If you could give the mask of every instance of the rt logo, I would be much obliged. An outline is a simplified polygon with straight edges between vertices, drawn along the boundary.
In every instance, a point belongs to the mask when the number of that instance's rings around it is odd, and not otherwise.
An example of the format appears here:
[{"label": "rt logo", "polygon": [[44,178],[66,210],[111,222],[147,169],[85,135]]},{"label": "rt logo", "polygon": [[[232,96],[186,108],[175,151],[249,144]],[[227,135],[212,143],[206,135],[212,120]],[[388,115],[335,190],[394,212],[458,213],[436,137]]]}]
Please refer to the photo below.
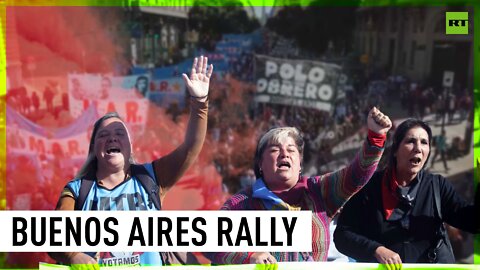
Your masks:
[{"label": "rt logo", "polygon": [[446,12],[446,33],[447,35],[452,34],[468,34],[468,12]]}]

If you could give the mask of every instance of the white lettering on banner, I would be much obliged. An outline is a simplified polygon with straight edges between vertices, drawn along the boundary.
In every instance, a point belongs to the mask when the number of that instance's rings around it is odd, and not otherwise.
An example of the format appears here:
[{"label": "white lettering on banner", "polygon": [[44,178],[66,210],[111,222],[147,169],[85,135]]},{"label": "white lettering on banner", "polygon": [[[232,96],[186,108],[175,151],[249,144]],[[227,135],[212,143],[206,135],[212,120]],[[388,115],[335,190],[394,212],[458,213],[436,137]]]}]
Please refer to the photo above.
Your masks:
[{"label": "white lettering on banner", "polygon": [[333,90],[331,86],[329,85],[322,85],[318,90],[318,94],[320,99],[325,100],[330,100],[333,96]]},{"label": "white lettering on banner", "polygon": [[308,252],[312,250],[312,216],[310,211],[163,211],[160,217],[157,212],[145,211],[117,211],[113,217],[110,211],[0,211],[0,231],[5,232],[0,245],[0,252],[59,252],[80,251],[88,252],[107,251],[114,253],[130,254],[128,252],[167,251],[215,252],[227,250],[233,252],[259,252],[263,251],[294,252]]},{"label": "white lettering on banner", "polygon": [[278,94],[279,92],[279,85],[280,85],[278,81],[279,80],[272,80],[268,85],[268,93],[271,94]]},{"label": "white lettering on banner", "polygon": [[153,89],[151,89],[150,94],[152,94],[156,92],[160,92],[179,93],[184,93],[185,85],[185,84],[182,78],[167,78],[169,79],[155,80],[153,82]]},{"label": "white lettering on banner", "polygon": [[325,70],[319,67],[313,67],[308,71],[308,75],[303,72],[303,64],[296,64],[295,66],[289,63],[281,63],[279,73],[278,70],[278,64],[272,61],[266,61],[265,76],[268,78],[277,73],[277,72],[283,80],[292,80],[292,79],[296,82],[306,82],[307,80],[313,83],[318,83],[322,82],[325,78]]},{"label": "white lettering on banner", "polygon": [[108,112],[117,112],[124,120],[128,124],[140,124],[144,125],[146,121],[146,116],[148,111],[149,101],[146,99],[124,100],[98,100],[90,101],[86,100],[80,101],[75,101],[71,109],[72,115],[78,116],[91,105],[93,105],[97,108],[97,112],[101,115],[103,115]]},{"label": "white lettering on banner", "polygon": [[288,96],[292,96],[293,86],[293,84],[289,81],[285,81],[282,85],[280,90],[280,94],[283,95]]},{"label": "white lettering on banner", "polygon": [[[276,58],[259,55],[255,57],[257,94],[255,100],[258,102],[268,102],[296,106],[301,106],[325,111],[332,112],[332,104],[338,94],[337,86],[340,80],[345,82],[346,78],[340,78],[341,72],[341,67],[335,64],[328,63],[317,61],[285,59]],[[268,94],[269,98],[265,97]]]},{"label": "white lettering on banner", "polygon": [[293,78],[295,74],[295,71],[292,65],[287,64],[283,64],[280,66],[280,70],[279,75],[284,79],[289,80]]},{"label": "white lettering on banner", "polygon": [[[8,150],[13,153],[34,154],[43,154],[48,157],[52,156],[61,157],[67,157],[75,159],[78,158],[84,158],[87,154],[85,149],[88,149],[88,144],[87,131],[67,138],[58,139],[56,138],[47,138],[34,133],[29,132],[25,130],[15,129],[7,132],[7,138],[9,139]],[[15,134],[15,138],[10,135],[8,134]],[[15,141],[20,143],[9,143]]]},{"label": "white lettering on banner", "polygon": [[101,115],[105,114],[109,112],[115,111],[119,113],[121,117],[123,117],[125,122],[129,124],[137,124],[144,123],[146,119],[147,112],[148,106],[148,100],[144,99],[140,99],[136,100],[129,100],[123,101],[125,100],[107,101],[99,101],[97,106],[98,112]]},{"label": "white lettering on banner", "polygon": [[102,258],[102,264],[108,266],[115,266],[126,265],[130,266],[135,265],[140,265],[140,255],[138,254],[128,253],[126,254],[120,253],[121,255],[113,257],[114,258]]},{"label": "white lettering on banner", "polygon": [[262,78],[257,81],[257,92],[261,93],[266,91],[269,94],[276,94],[287,97],[294,97],[315,100],[329,101],[333,96],[334,92],[331,86],[327,84],[324,84],[319,87],[315,84],[311,83],[303,84],[305,83],[296,83],[294,84],[290,81],[284,81],[280,84],[279,79],[273,79],[269,80]]},{"label": "white lettering on banner", "polygon": [[317,67],[313,67],[309,72],[309,80],[313,83],[319,83],[323,81],[325,77],[325,73],[324,69]]},{"label": "white lettering on banner", "polygon": [[278,64],[272,61],[268,61],[268,59],[265,63],[265,75],[267,78],[271,76],[273,74],[277,73],[278,69]]},{"label": "white lettering on banner", "polygon": [[267,89],[268,85],[268,81],[265,79],[260,79],[258,80],[257,81],[257,88],[256,88],[258,93],[262,93],[263,92]]}]

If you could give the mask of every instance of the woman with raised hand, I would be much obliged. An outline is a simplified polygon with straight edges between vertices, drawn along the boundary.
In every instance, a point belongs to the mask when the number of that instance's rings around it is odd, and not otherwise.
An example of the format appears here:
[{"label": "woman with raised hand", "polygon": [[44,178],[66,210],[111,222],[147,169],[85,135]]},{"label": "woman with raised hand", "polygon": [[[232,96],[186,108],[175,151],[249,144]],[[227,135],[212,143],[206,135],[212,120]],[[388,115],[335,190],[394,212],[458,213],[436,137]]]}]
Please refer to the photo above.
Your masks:
[{"label": "woman with raised hand", "polygon": [[458,195],[448,180],[440,175],[430,173],[424,169],[430,156],[432,137],[432,132],[427,123],[417,119],[408,119],[399,125],[395,132],[389,158],[389,162],[385,170],[375,173],[370,182],[346,204],[339,218],[334,237],[335,245],[340,252],[361,262],[377,262],[386,265],[388,269],[400,269],[402,263],[454,263],[455,261],[443,222],[472,233],[479,233],[478,215],[473,204],[469,204]]},{"label": "woman with raised hand", "polygon": [[[57,210],[82,210],[135,211],[142,210],[155,211],[160,210],[162,201],[170,188],[176,183],[196,159],[202,147],[206,135],[209,85],[213,69],[212,65],[208,66],[208,58],[203,56],[194,59],[190,75],[183,74],[183,78],[187,87],[190,98],[191,111],[184,142],[169,154],[146,164],[136,164],[133,158],[131,137],[123,120],[114,112],[108,113],[96,121],[92,133],[89,146],[87,159],[75,178],[66,185],[57,204]],[[141,253],[113,252],[90,253],[76,252],[61,252],[49,254],[56,260],[63,263],[86,267],[98,268],[98,264],[107,266],[128,264],[145,265],[162,265],[162,259],[159,252],[145,252]],[[151,187],[159,188],[152,192]]]}]

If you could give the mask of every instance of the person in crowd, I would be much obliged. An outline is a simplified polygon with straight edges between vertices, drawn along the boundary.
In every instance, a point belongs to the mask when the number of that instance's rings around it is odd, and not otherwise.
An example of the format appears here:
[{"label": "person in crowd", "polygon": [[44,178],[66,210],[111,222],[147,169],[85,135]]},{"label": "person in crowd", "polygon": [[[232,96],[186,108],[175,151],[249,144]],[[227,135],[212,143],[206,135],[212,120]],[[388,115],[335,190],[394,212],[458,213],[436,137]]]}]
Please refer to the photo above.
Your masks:
[{"label": "person in crowd", "polygon": [[100,99],[105,99],[109,98],[110,94],[111,94],[112,84],[111,78],[107,76],[102,76],[101,78],[99,94],[100,92]]},{"label": "person in crowd", "polygon": [[272,264],[285,261],[327,261],[327,255],[329,247],[329,223],[335,216],[344,203],[354,194],[363,187],[373,174],[383,151],[386,135],[392,124],[389,118],[377,109],[373,108],[369,111],[367,123],[369,131],[367,139],[352,162],[346,167],[336,172],[314,177],[301,176],[304,147],[304,141],[299,131],[294,127],[285,127],[273,128],[261,137],[256,148],[254,162],[254,171],[257,179],[253,185],[232,196],[221,209],[230,210],[312,210],[312,252],[240,252],[234,253],[222,252],[204,254],[215,264],[239,264],[243,263],[262,264]]},{"label": "person in crowd", "polygon": [[[151,163],[136,165],[133,157],[131,140],[129,132],[125,124],[116,113],[108,113],[95,122],[90,141],[87,159],[75,178],[67,184],[61,195],[56,210],[72,210],[80,208],[82,210],[146,210],[150,211],[157,210],[155,206],[150,203],[149,192],[144,187],[138,177],[132,173],[132,168],[142,166],[159,186],[158,194],[150,193],[159,197],[159,201],[162,201],[169,190],[176,183],[197,157],[202,147],[206,135],[208,103],[209,84],[213,69],[212,65],[208,67],[208,58],[202,56],[198,59],[195,57],[189,78],[185,73],[183,77],[191,97],[191,112],[184,142],[169,154],[155,160]],[[51,253],[51,257],[60,262],[75,265],[99,265],[114,261],[139,261],[141,265],[162,265],[160,252],[128,253],[101,253],[63,252],[61,253]],[[76,202],[81,191],[82,179],[95,179],[84,203],[77,208]],[[139,203],[129,203],[126,197],[134,193]],[[111,203],[104,206],[102,198],[114,198],[107,200]],[[111,260],[116,256],[120,256],[115,260]],[[116,203],[121,200],[125,201],[122,203]]]},{"label": "person in crowd", "polygon": [[395,132],[387,166],[384,170],[375,173],[369,183],[345,205],[339,219],[334,235],[334,242],[338,250],[344,254],[360,262],[377,262],[386,265],[388,269],[400,269],[402,263],[451,263],[455,262],[443,223],[443,221],[457,228],[470,232],[479,232],[479,227],[474,220],[478,213],[474,211],[474,206],[465,202],[456,192],[448,180],[437,174],[432,174],[424,170],[431,152],[432,133],[430,127],[423,121],[416,119],[408,119],[399,125]]},{"label": "person in crowd", "polygon": [[37,113],[40,107],[40,100],[38,94],[36,92],[32,92],[31,98],[33,107],[34,107],[34,112]]},{"label": "person in crowd", "polygon": [[43,94],[43,98],[45,102],[46,106],[48,112],[53,113],[53,99],[55,95],[55,94],[51,87],[50,86],[46,86],[44,91]]},{"label": "person in crowd", "polygon": [[147,97],[148,88],[149,84],[149,80],[148,77],[144,76],[138,76],[136,80],[135,87],[136,91],[142,95],[143,97]]},{"label": "person in crowd", "polygon": [[448,149],[445,129],[441,129],[441,134],[434,137],[433,139],[435,143],[435,149],[431,165],[431,169],[433,169],[437,157],[440,153],[441,160],[442,160],[445,171],[448,173],[449,169],[448,167],[446,157],[447,159],[447,149]]}]

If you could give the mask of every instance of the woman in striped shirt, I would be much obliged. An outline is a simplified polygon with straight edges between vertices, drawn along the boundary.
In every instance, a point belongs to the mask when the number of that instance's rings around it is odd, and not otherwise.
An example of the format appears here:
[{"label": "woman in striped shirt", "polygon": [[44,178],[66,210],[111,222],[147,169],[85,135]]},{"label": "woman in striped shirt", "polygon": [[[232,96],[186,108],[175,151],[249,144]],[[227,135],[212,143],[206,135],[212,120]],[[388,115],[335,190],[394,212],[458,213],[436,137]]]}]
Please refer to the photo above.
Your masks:
[{"label": "woman in striped shirt", "polygon": [[223,206],[222,210],[312,210],[312,252],[231,252],[211,253],[205,254],[215,264],[239,264],[243,263],[262,264],[268,264],[285,261],[326,261],[330,241],[329,232],[329,223],[346,201],[364,186],[375,171],[383,151],[386,134],[392,125],[390,119],[374,107],[369,113],[367,121],[368,131],[368,138],[363,145],[354,159],[347,167],[332,173],[328,173],[320,176],[308,177],[301,175],[304,141],[299,131],[293,127],[284,127],[272,129],[260,138],[256,150],[254,164],[254,169],[257,180],[253,185],[232,196]]}]

